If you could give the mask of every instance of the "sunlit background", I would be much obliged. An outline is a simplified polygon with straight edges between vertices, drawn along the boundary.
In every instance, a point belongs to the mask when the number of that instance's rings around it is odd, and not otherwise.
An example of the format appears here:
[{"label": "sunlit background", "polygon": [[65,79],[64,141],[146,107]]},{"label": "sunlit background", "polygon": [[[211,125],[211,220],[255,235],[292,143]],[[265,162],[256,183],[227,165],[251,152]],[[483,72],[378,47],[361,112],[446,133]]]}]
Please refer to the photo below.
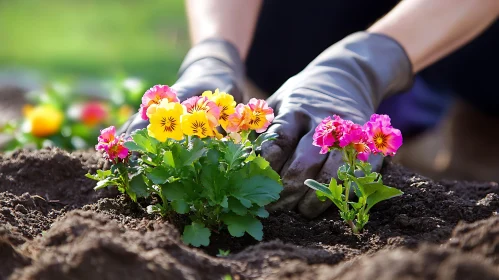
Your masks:
[{"label": "sunlit background", "polygon": [[112,125],[119,127],[138,109],[141,97],[146,89],[156,84],[171,84],[175,82],[178,68],[189,47],[188,33],[183,0],[155,0],[143,1],[121,0],[92,0],[86,1],[64,0],[0,0],[0,152],[26,147],[58,146],[69,150],[94,147],[100,129]]},{"label": "sunlit background", "polygon": [[144,79],[149,83],[172,83],[175,79],[176,72],[189,44],[185,16],[183,0],[153,0],[143,1],[121,0],[90,0],[86,1],[64,0],[48,0],[44,1],[34,0],[0,0],[0,72],[5,76],[6,72],[27,73],[37,73],[48,79],[54,79],[63,77],[96,78],[105,79],[116,74],[136,76]]}]

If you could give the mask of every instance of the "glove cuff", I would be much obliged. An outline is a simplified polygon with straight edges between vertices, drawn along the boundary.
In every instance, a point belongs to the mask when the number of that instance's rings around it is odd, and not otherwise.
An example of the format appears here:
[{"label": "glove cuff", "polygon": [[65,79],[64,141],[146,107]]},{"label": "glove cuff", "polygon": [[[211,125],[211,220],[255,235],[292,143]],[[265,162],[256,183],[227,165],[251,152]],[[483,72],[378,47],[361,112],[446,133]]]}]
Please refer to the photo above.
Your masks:
[{"label": "glove cuff", "polygon": [[178,77],[181,77],[188,67],[197,62],[206,59],[214,59],[227,65],[234,73],[236,77],[242,77],[244,70],[243,63],[236,47],[231,43],[223,39],[217,38],[210,38],[200,42],[191,48],[185,57],[178,72]]}]

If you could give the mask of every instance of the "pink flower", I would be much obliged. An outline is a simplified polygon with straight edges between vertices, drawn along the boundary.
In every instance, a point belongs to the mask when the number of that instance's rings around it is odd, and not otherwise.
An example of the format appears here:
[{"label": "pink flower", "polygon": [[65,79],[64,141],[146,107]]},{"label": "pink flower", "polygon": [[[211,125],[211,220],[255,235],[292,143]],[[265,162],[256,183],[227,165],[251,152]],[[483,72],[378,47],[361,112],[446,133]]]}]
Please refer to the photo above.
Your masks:
[{"label": "pink flower", "polygon": [[368,133],[364,130],[362,126],[349,121],[345,121],[344,132],[340,140],[339,146],[343,148],[350,145],[357,151],[357,158],[363,161],[367,161],[372,150],[369,147],[369,138]]},{"label": "pink flower", "polygon": [[212,129],[219,125],[220,109],[217,104],[206,97],[194,96],[182,102],[182,105],[185,106],[187,113],[191,114],[198,111],[205,111],[207,114],[208,120]]},{"label": "pink flower", "polygon": [[370,122],[379,122],[385,127],[392,127],[391,124],[391,120],[389,116],[388,115],[384,115],[374,114],[370,117]]},{"label": "pink flower", "polygon": [[315,132],[313,136],[313,145],[317,146],[321,148],[320,154],[324,154],[328,152],[331,147],[335,146],[336,142],[343,136],[343,132],[345,128],[345,121],[338,116],[333,114],[333,118],[327,117],[316,127]]},{"label": "pink flower", "polygon": [[166,99],[170,102],[179,102],[176,92],[171,88],[166,85],[155,85],[155,86],[146,91],[142,98],[142,103],[140,106],[139,112],[143,120],[148,120],[147,111],[150,105],[155,104],[160,104],[161,100]]},{"label": "pink flower", "polygon": [[378,115],[374,114],[371,118],[371,120],[364,125],[364,129],[366,130],[369,137],[369,146],[371,150],[375,153],[382,153],[384,156],[391,155],[393,156],[401,146],[403,141],[402,136],[400,130],[396,129],[391,126],[390,119],[387,115]]},{"label": "pink flower", "polygon": [[261,99],[251,98],[249,101],[248,105],[252,112],[250,121],[249,122],[249,128],[255,130],[257,133],[261,133],[265,131],[271,123],[274,118],[273,108],[269,107],[266,101]]},{"label": "pink flower", "polygon": [[88,126],[94,126],[103,122],[108,116],[108,110],[104,104],[100,102],[89,102],[85,104],[84,104],[81,110],[81,119],[84,124]]},{"label": "pink flower", "polygon": [[116,130],[114,126],[111,126],[100,131],[102,132],[98,138],[98,143],[95,147],[97,151],[100,151],[104,153],[104,157],[112,161],[115,161],[115,159],[123,159],[127,158],[129,153],[128,149],[124,145],[125,141],[123,136],[116,137]]},{"label": "pink flower", "polygon": [[228,124],[226,130],[227,132],[232,133],[236,133],[250,129],[250,125],[249,124],[251,120],[252,115],[252,111],[250,107],[247,105],[242,104],[238,104],[235,109],[235,112],[228,117]]}]

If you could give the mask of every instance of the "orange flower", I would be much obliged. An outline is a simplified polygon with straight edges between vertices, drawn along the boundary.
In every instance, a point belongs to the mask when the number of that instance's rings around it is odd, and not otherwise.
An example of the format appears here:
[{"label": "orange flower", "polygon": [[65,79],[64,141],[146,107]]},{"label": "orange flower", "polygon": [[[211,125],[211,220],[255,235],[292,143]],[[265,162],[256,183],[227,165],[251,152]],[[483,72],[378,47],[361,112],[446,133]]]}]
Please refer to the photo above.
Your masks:
[{"label": "orange flower", "polygon": [[56,133],[60,130],[64,117],[62,112],[56,108],[49,106],[41,106],[33,107],[28,105],[23,108],[23,112],[27,118],[28,130],[31,134],[37,137],[45,137],[50,136]]},{"label": "orange flower", "polygon": [[252,114],[253,114],[251,108],[247,105],[242,104],[238,104],[236,107],[235,112],[228,117],[228,124],[226,130],[228,132],[236,132],[245,131],[250,129],[250,125]]}]

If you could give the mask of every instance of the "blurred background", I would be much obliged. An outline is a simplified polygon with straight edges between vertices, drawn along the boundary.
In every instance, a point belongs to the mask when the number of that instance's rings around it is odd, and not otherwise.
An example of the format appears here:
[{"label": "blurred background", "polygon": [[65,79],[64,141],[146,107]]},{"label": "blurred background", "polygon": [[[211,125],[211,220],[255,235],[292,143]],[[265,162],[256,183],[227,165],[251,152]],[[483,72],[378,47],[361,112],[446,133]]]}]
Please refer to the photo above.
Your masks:
[{"label": "blurred background", "polygon": [[178,68],[189,46],[187,25],[183,0],[118,1],[110,0],[69,1],[65,0],[20,0],[12,1],[0,0],[0,152],[26,146],[38,147],[56,145],[67,149],[86,148],[95,144],[99,129],[109,125],[118,126],[137,110],[143,91],[155,84],[171,84],[175,81]]},{"label": "blurred background", "polygon": [[56,79],[69,76],[105,79],[116,74],[127,75],[143,78],[148,84],[174,82],[176,73],[189,45],[183,0],[116,1],[110,0],[69,1],[65,0],[21,0],[11,1],[1,0],[0,7],[0,71],[4,76],[13,71],[34,71],[40,74],[46,79]]}]

